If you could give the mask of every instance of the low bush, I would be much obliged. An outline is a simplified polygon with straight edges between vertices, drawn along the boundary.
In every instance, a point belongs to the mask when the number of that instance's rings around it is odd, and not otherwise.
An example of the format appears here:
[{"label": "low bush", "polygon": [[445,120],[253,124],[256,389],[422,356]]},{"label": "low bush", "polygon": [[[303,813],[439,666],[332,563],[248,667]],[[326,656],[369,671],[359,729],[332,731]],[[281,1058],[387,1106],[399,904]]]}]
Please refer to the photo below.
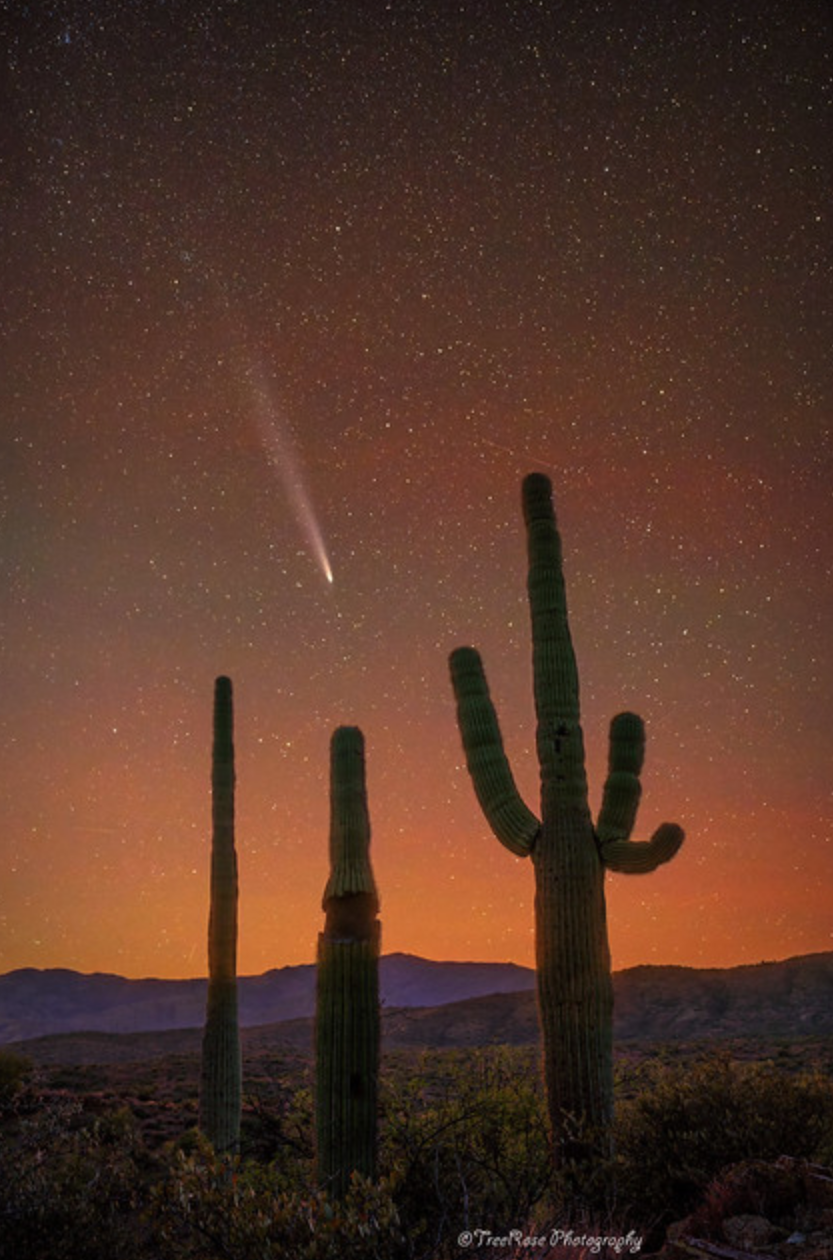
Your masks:
[{"label": "low bush", "polygon": [[0,1114],[13,1102],[16,1096],[22,1089],[27,1079],[31,1076],[33,1069],[32,1063],[25,1057],[11,1051],[0,1049]]},{"label": "low bush", "polygon": [[499,1048],[466,1053],[455,1052],[427,1055],[406,1074],[398,1075],[383,1091],[383,1115],[380,1163],[392,1186],[413,1256],[458,1255],[456,1245],[447,1253],[443,1248],[461,1233],[495,1221],[516,1223],[525,1220],[549,1186],[550,1174],[546,1112],[534,1057],[523,1052]]},{"label": "low bush", "polygon": [[193,1155],[179,1152],[167,1174],[153,1190],[151,1207],[157,1260],[299,1260],[390,1260],[401,1251],[402,1238],[397,1211],[386,1182],[371,1183],[355,1174],[348,1195],[339,1203],[332,1202],[324,1192],[309,1188],[304,1193],[278,1190],[279,1179],[268,1166],[219,1159],[205,1146]]},{"label": "low bush", "polygon": [[144,1247],[146,1232],[141,1219],[142,1185],[151,1160],[138,1142],[132,1117],[121,1111],[102,1116],[87,1116],[78,1102],[58,1095],[39,1102],[27,1098],[13,1124],[7,1127],[0,1149],[0,1257],[4,1260],[80,1260],[137,1260],[147,1254]]},{"label": "low bush", "polygon": [[724,1168],[747,1158],[771,1160],[782,1154],[816,1158],[833,1131],[833,1085],[824,1077],[785,1074],[769,1064],[739,1064],[717,1054],[697,1064],[659,1069],[651,1086],[619,1109],[617,1131],[619,1198],[643,1210],[644,1219],[661,1215],[671,1220],[688,1214],[709,1183]]}]

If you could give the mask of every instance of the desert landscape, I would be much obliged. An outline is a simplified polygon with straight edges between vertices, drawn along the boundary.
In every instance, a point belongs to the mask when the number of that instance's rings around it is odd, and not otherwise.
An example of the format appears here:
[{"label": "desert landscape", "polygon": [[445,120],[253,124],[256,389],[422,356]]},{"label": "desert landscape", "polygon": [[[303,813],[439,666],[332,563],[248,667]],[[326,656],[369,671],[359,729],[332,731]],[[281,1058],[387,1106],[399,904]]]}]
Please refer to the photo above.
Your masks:
[{"label": "desert landscape", "polygon": [[[550,1257],[618,1254],[611,1248],[595,1251],[555,1238],[562,1218],[550,1179],[538,1027],[531,973],[495,965],[443,964],[406,956],[382,957],[383,991],[380,1127],[382,1192],[356,1191],[344,1230],[316,1235],[314,1223],[313,1020],[311,1013],[244,1026],[240,1181],[232,1192],[198,1135],[201,1027],[179,1026],[196,982],[170,982],[171,993],[160,1002],[162,982],[31,972],[0,976],[0,1019],[7,1032],[23,1012],[48,1020],[46,997],[61,982],[65,1002],[50,1018],[74,1029],[6,1042],[0,1054],[5,1241],[10,1256],[238,1257],[295,1254],[299,1214],[307,1223],[310,1256],[461,1257],[459,1238],[474,1222],[495,1232],[501,1219],[546,1242],[531,1253]],[[707,972],[673,967],[637,968],[615,975],[618,1200],[595,1231],[642,1238],[641,1255],[706,1257],[825,1256],[830,1245],[831,1175],[823,1170],[833,1159],[833,953]],[[254,1021],[269,1010],[309,1011],[314,999],[314,968],[289,969],[241,980],[242,1006]],[[530,1249],[510,1238],[488,1254],[518,1258]],[[115,1021],[144,1026],[141,1032],[111,1032],[91,1027]],[[385,1227],[371,1243],[359,1226],[369,1218]],[[226,1214],[233,1204],[240,1221],[233,1228]],[[103,1195],[86,1195],[92,1177]]]}]

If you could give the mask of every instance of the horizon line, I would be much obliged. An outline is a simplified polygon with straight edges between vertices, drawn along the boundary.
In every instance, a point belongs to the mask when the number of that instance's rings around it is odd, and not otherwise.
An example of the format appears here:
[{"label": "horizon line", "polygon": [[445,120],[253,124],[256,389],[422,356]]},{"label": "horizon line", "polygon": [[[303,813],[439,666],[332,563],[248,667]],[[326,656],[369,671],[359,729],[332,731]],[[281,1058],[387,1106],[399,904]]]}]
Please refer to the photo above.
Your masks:
[{"label": "horizon line", "polygon": [[[132,976],[116,971],[95,970],[89,971],[61,965],[41,966],[32,965],[16,967],[0,973],[0,980],[19,973],[34,972],[40,974],[55,972],[90,978],[98,976],[119,979],[134,983],[152,982],[164,984],[191,983],[207,983],[207,975],[164,976],[142,975]],[[812,950],[777,958],[763,958],[756,961],[719,965],[705,965],[671,962],[667,963],[645,962],[612,969],[614,975],[645,968],[697,971],[728,971],[772,965],[833,954],[832,950]],[[420,962],[444,966],[512,967],[535,976],[535,966],[515,962],[511,960],[435,959],[402,950],[394,950],[380,956],[380,962],[393,958],[410,958]],[[276,971],[316,968],[315,960],[309,962],[277,965],[260,972],[238,973],[237,980],[257,979]]]}]

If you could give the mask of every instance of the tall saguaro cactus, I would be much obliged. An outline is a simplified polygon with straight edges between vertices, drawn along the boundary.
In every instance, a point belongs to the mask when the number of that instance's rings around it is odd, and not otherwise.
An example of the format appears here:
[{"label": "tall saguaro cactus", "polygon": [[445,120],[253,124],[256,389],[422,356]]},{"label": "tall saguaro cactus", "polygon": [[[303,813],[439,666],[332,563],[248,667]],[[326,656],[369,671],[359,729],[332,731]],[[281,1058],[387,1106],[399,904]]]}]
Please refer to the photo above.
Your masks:
[{"label": "tall saguaro cactus", "polygon": [[605,870],[646,873],[674,857],[684,838],[680,827],[663,823],[648,842],[630,841],[641,790],[639,778],[644,752],[644,725],[635,714],[621,713],[610,723],[609,770],[595,827],[589,807],[579,703],[578,675],[568,622],[561,549],[548,477],[533,473],[524,480],[522,494],[528,546],[528,589],[532,628],[534,690],[541,789],[540,818],[522,801],[510,770],[479,654],[469,646],[452,652],[450,664],[467,764],[480,805],[496,837],[514,854],[531,857],[535,871],[537,993],[543,1041],[544,1066],[556,1164],[578,1155],[608,1150],[613,1108],[612,1017],[613,998],[604,891]]},{"label": "tall saguaro cactus", "polygon": [[354,1170],[372,1178],[375,1173],[377,1133],[377,1101],[380,1033],[378,966],[380,944],[379,901],[369,858],[370,827],[367,803],[363,736],[358,728],[340,727],[331,739],[330,816],[330,876],[324,892],[325,928],[319,936],[317,960],[316,1063],[316,1121],[318,1180],[337,1197],[344,1196]]},{"label": "tall saguaro cactus", "polygon": [[238,1016],[236,959],[238,890],[234,801],[235,781],[232,683],[228,677],[218,677],[215,682],[212,763],[212,845],[208,949],[209,971],[206,1017],[203,1036],[200,1108],[200,1126],[217,1152],[223,1154],[235,1152],[239,1145],[242,1098],[242,1071]]}]

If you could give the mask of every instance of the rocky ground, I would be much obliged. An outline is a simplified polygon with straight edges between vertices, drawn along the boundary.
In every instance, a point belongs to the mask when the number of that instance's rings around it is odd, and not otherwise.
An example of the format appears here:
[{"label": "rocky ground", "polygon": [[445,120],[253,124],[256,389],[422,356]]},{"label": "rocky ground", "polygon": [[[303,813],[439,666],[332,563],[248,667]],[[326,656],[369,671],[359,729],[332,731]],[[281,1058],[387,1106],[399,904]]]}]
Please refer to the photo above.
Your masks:
[{"label": "rocky ground", "polygon": [[783,1157],[775,1162],[748,1161],[732,1167],[708,1188],[703,1204],[688,1218],[671,1226],[657,1260],[833,1260],[833,1170],[787,1157]]}]

